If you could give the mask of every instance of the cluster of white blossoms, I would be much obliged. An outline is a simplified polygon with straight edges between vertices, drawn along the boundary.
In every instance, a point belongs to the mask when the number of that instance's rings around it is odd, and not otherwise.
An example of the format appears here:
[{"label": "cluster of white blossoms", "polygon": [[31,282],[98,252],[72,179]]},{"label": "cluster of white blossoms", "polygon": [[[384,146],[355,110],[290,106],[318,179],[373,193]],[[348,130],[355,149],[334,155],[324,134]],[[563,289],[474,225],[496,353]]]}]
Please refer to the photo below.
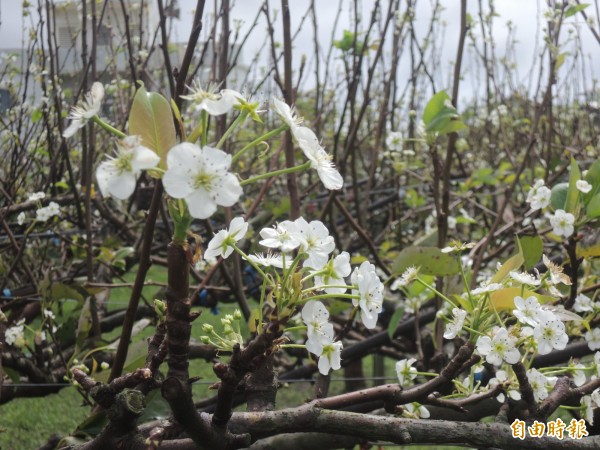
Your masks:
[{"label": "cluster of white blossoms", "polygon": [[[308,222],[302,217],[293,221],[287,220],[278,223],[273,227],[263,228],[259,233],[261,239],[258,243],[267,248],[270,253],[245,255],[236,245],[247,235],[248,224],[239,216],[231,221],[229,228],[219,231],[211,240],[204,255],[205,260],[213,260],[218,257],[228,258],[236,249],[246,261],[258,268],[283,269],[284,275],[269,277],[269,281],[292,279],[291,272],[301,271],[303,274],[301,291],[291,295],[297,295],[297,306],[305,302],[302,312],[302,318],[308,329],[307,349],[319,357],[319,370],[325,374],[332,368],[337,370],[340,366],[340,354],[343,343],[334,341],[333,325],[327,322],[329,315],[324,304],[310,297],[316,296],[322,298],[350,297],[355,308],[360,311],[360,316],[365,327],[369,329],[375,328],[379,313],[382,311],[384,286],[376,273],[375,266],[366,261],[352,271],[349,254],[344,251],[334,257],[335,243],[326,226],[318,220]],[[287,290],[278,285],[274,291],[282,292]],[[351,284],[345,283],[348,276],[351,280]],[[346,294],[349,289],[352,293]]]},{"label": "cluster of white blossoms", "polygon": [[[566,238],[570,237],[574,231],[575,216],[571,213],[567,212],[562,209],[558,209],[552,214],[548,214],[548,218],[552,227],[554,235],[561,236]],[[530,190],[527,195],[526,202],[530,204],[531,210],[540,210],[549,206],[551,199],[551,190],[545,186],[543,180],[538,179]],[[584,180],[577,180],[576,185],[578,190],[584,193],[591,191],[591,185]]]},{"label": "cluster of white blossoms", "polygon": [[538,179],[530,190],[527,195],[526,202],[529,203],[532,210],[539,210],[545,208],[550,204],[551,194],[551,190],[544,185],[544,180]]},{"label": "cluster of white blossoms", "polygon": [[294,109],[285,103],[277,99],[273,99],[273,105],[277,113],[289,128],[296,142],[306,157],[311,163],[311,167],[316,170],[319,177],[327,189],[332,190],[337,190],[343,188],[343,179],[331,161],[331,157],[320,144],[319,140],[313,131],[305,126],[301,126],[303,119],[298,117]]},{"label": "cluster of white blossoms", "polygon": [[[55,201],[50,201],[48,205],[44,207],[41,207],[41,201],[46,197],[44,192],[38,192],[28,195],[28,201],[33,201],[38,202],[38,206],[40,206],[36,211],[36,220],[40,222],[46,222],[53,217],[60,215],[60,206]],[[20,212],[17,217],[17,222],[19,226],[25,224],[26,216],[25,212]]]},{"label": "cluster of white blossoms", "polygon": [[329,316],[329,312],[322,302],[314,300],[310,300],[304,306],[302,310],[302,319],[307,328],[307,335],[306,348],[309,352],[318,356],[318,368],[321,374],[326,375],[329,373],[330,369],[337,370],[341,368],[341,353],[343,346],[341,341],[335,341],[333,325],[328,322]]},{"label": "cluster of white blossoms", "polygon": [[51,201],[47,206],[40,208],[36,210],[36,220],[43,222],[48,221],[52,217],[60,215],[60,209],[59,205],[55,202]]},{"label": "cluster of white blossoms", "polygon": [[5,334],[5,340],[6,344],[17,347],[23,347],[25,344],[24,328],[25,324],[25,319],[21,319],[13,326],[6,329]]},{"label": "cluster of white blossoms", "polygon": [[403,137],[401,131],[393,131],[389,132],[386,138],[386,145],[388,150],[392,152],[401,152],[403,148]]},{"label": "cluster of white blossoms", "polygon": [[[163,183],[166,193],[176,199],[184,199],[192,217],[203,219],[210,217],[219,206],[232,207],[239,199],[243,192],[240,182],[234,173],[230,172],[232,156],[217,148],[207,145],[199,146],[193,143],[181,143],[173,147],[167,152]],[[152,150],[142,145],[140,138],[136,136],[127,136],[118,143],[116,155],[100,163],[96,172],[99,188],[103,195],[123,200],[131,196],[141,171],[156,168],[161,158]],[[301,120],[297,118],[292,108],[276,99],[272,102],[275,109],[290,129],[296,141],[328,189],[340,189],[343,185],[343,179],[332,163],[330,158],[313,132],[308,128],[300,126]],[[236,108],[247,112],[254,119],[260,121],[256,109],[258,103],[252,104],[239,92],[228,89],[218,90],[218,86],[211,84],[205,89],[198,83],[193,83],[190,94],[181,97],[192,103],[192,109],[214,115],[222,115]],[[100,83],[95,82],[82,105],[74,107],[69,118],[74,120],[64,134],[65,138],[71,136],[88,121],[98,114],[104,94],[104,89]]]}]

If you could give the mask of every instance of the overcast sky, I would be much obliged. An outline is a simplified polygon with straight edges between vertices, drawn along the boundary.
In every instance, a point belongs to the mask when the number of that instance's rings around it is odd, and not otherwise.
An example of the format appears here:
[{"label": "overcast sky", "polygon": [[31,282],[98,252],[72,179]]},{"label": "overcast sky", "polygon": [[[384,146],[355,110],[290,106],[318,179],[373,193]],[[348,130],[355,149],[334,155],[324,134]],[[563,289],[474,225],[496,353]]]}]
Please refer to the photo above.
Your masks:
[{"label": "overcast sky", "polygon": [[[545,2],[540,0],[499,0],[494,3],[500,16],[496,19],[494,29],[494,41],[497,47],[497,56],[504,56],[507,31],[506,22],[511,21],[515,26],[517,43],[516,54],[511,56],[517,64],[519,75],[523,78],[536,58],[536,39],[541,49],[542,33],[537,33]],[[0,0],[0,48],[9,48],[20,47],[29,27],[30,21],[22,17],[21,0]],[[447,25],[440,71],[449,71],[449,62],[454,59],[458,37],[460,1],[456,0],[442,0],[445,9],[442,16]],[[330,41],[331,29],[340,0],[317,1],[320,41],[327,45]],[[184,42],[189,34],[195,0],[179,0],[181,12],[181,19],[174,38]],[[252,20],[263,0],[236,0],[231,19],[240,19],[248,23]],[[306,25],[294,44],[294,58],[297,64],[302,54],[306,54],[309,59],[312,52],[312,27]],[[246,64],[252,59],[260,44],[264,35],[264,24],[253,32],[254,38],[249,40],[243,55]],[[290,0],[292,27],[294,30],[310,4],[309,0]],[[417,5],[417,26],[421,26],[424,34],[428,22],[427,18],[430,14],[430,0],[418,0]],[[600,54],[600,48],[587,28],[583,25],[582,30],[584,54]],[[350,27],[349,20],[348,1],[346,1],[337,34],[341,37],[341,30]],[[596,78],[600,71],[600,58],[596,57],[588,61],[589,70]],[[362,0],[364,16],[366,21],[374,1]],[[468,1],[471,14],[476,18],[478,2]],[[280,9],[281,0],[269,0],[272,9]],[[212,11],[213,1],[208,0],[205,12],[207,18]],[[567,20],[573,22],[582,18],[578,15]],[[566,38],[568,32],[563,32],[562,36]],[[205,25],[209,25],[210,20],[205,20]],[[469,61],[465,59],[467,70]]]}]

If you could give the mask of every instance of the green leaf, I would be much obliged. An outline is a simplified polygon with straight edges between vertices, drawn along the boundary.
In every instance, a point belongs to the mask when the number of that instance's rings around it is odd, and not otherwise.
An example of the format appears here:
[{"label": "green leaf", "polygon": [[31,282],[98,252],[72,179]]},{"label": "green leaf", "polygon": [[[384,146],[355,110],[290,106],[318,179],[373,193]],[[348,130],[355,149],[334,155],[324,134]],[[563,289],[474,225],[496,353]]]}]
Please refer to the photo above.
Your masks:
[{"label": "green leaf", "polygon": [[590,4],[578,4],[580,5],[575,5],[568,8],[567,9],[565,13],[565,19],[571,17],[587,8]]},{"label": "green leaf", "polygon": [[524,259],[524,266],[526,270],[532,269],[540,260],[542,256],[543,250],[543,241],[540,236],[536,235],[537,236],[524,236],[518,239],[522,252]]},{"label": "green leaf", "polygon": [[462,121],[458,112],[455,107],[451,104],[450,98],[445,91],[440,91],[433,96],[429,101],[424,110],[423,117],[427,132],[436,132],[440,134],[445,134],[458,131],[467,127]]},{"label": "green leaf", "polygon": [[400,321],[404,316],[405,312],[404,308],[400,307],[394,311],[394,312],[389,322],[387,332],[390,339],[392,339]]},{"label": "green leaf", "polygon": [[143,84],[138,90],[135,96],[132,106],[129,118],[129,134],[140,136],[143,144],[147,147],[153,150],[160,156],[161,160],[160,167],[166,168],[166,154],[177,142],[172,112],[168,101],[161,94],[147,92]]},{"label": "green leaf", "polygon": [[440,91],[433,96],[429,101],[425,107],[423,114],[423,121],[427,127],[437,115],[443,110],[445,102],[451,99],[445,91]]},{"label": "green leaf", "polygon": [[75,355],[79,351],[83,349],[90,332],[92,324],[90,305],[90,299],[88,298],[85,302],[81,311],[78,322],[76,333],[76,344]]},{"label": "green leaf", "polygon": [[550,203],[553,209],[557,210],[560,209],[565,209],[565,207],[569,190],[569,183],[557,183],[551,190],[551,194]]},{"label": "green leaf", "polygon": [[422,247],[412,246],[402,250],[394,261],[393,266],[394,273],[403,273],[408,267],[412,266],[419,267],[419,273],[427,275],[440,276],[453,275],[460,272],[460,268],[455,258],[448,254],[443,253],[436,247]]},{"label": "green leaf", "polygon": [[600,193],[596,195],[591,199],[587,205],[586,210],[586,214],[588,218],[592,219],[600,216]]},{"label": "green leaf", "polygon": [[525,299],[531,296],[536,297],[541,304],[554,301],[554,298],[550,296],[545,296],[529,290],[525,289],[522,291],[521,287],[509,287],[490,293],[490,309],[505,310],[515,309],[514,300],[515,296],[520,296]]},{"label": "green leaf", "polygon": [[42,111],[39,109],[37,109],[32,112],[31,117],[32,122],[35,123],[39,121],[42,117],[43,115]]},{"label": "green leaf", "polygon": [[581,174],[577,163],[574,158],[571,158],[570,168],[569,183],[568,191],[566,200],[565,205],[565,211],[572,213],[575,215],[577,211],[577,204],[579,197],[579,191],[575,183],[581,179]]},{"label": "green leaf", "polygon": [[588,193],[583,195],[584,202],[587,203],[594,197],[596,193],[600,192],[600,159],[597,159],[592,165],[587,172],[585,179],[591,186],[592,184],[592,190]]},{"label": "green leaf", "polygon": [[594,244],[588,247],[584,247],[580,245],[577,246],[577,252],[576,250],[577,258],[585,258],[589,259],[600,256],[600,244]]},{"label": "green leaf", "polygon": [[0,375],[5,375],[9,377],[13,384],[19,384],[21,380],[19,372],[9,367],[3,366],[1,372],[0,370]]},{"label": "green leaf", "polygon": [[511,257],[503,264],[495,275],[491,278],[491,283],[500,283],[510,272],[515,270],[519,268],[523,264],[525,260],[521,251],[519,253]]},{"label": "green leaf", "polygon": [[563,52],[557,56],[555,64],[554,72],[557,73],[560,68],[564,63],[568,54],[568,52]]},{"label": "green leaf", "polygon": [[72,299],[80,302],[84,302],[84,296],[76,289],[72,287],[62,283],[52,283],[51,294],[53,300]]}]

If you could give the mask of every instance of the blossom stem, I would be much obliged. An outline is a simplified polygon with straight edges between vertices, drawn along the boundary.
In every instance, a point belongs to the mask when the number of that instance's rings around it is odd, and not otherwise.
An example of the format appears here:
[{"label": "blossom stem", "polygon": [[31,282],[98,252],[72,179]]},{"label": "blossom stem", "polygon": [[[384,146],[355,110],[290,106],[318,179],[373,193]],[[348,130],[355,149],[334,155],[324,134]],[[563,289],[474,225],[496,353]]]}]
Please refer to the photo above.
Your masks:
[{"label": "blossom stem", "polygon": [[262,142],[285,131],[289,128],[287,125],[283,125],[259,137],[248,144],[241,149],[232,156],[232,163],[239,159],[245,152],[261,143]]},{"label": "blossom stem", "polygon": [[97,124],[105,130],[115,135],[120,138],[124,138],[128,136],[127,135],[119,130],[113,127],[107,123],[102,120],[99,116],[96,115],[92,117],[92,121]]},{"label": "blossom stem", "polygon": [[248,115],[248,111],[242,111],[225,132],[217,143],[216,148],[220,149],[222,147],[226,140],[237,126],[245,120]]},{"label": "blossom stem", "polygon": [[485,336],[485,333],[483,333],[477,330],[463,325],[463,328],[470,332],[471,333],[481,336]]},{"label": "blossom stem", "polygon": [[283,344],[278,346],[280,348],[305,348],[307,347],[303,344]]},{"label": "blossom stem", "polygon": [[233,249],[257,271],[263,278],[263,279],[267,279],[267,275],[264,272],[255,262],[251,260],[245,252],[238,247],[236,245],[232,244]]},{"label": "blossom stem", "polygon": [[209,118],[207,110],[203,110],[201,114],[202,132],[202,136],[201,141],[202,147],[206,146],[208,134],[208,124]]},{"label": "blossom stem", "polygon": [[448,302],[452,307],[457,308],[458,308],[456,304],[453,302],[447,297],[432,286],[427,283],[417,276],[415,280],[421,284],[421,285],[430,290],[440,297],[441,298]]},{"label": "blossom stem", "polygon": [[270,178],[274,176],[283,175],[287,174],[301,171],[310,168],[311,164],[311,161],[307,161],[306,163],[296,166],[289,168],[282,169],[270,172],[252,177],[240,182],[240,185],[243,186],[265,179]]},{"label": "blossom stem", "polygon": [[341,288],[348,289],[353,287],[355,286],[341,285],[323,285],[319,286],[316,286],[312,287],[302,290],[303,294],[311,292],[317,290],[322,290],[328,288]]},{"label": "blossom stem", "polygon": [[318,294],[320,295],[316,295],[309,297],[305,298],[304,301],[306,301],[318,299],[341,298],[352,299],[360,299],[360,295],[346,294]]},{"label": "blossom stem", "polygon": [[439,374],[430,372],[411,372],[414,374],[418,376],[422,376],[435,377],[439,376]]},{"label": "blossom stem", "polygon": [[474,309],[474,305],[473,300],[466,277],[463,266],[462,261],[459,255],[456,256],[457,264],[459,265],[461,277],[466,292],[468,297],[471,308]]},{"label": "blossom stem", "polygon": [[307,327],[306,325],[302,325],[300,326],[290,327],[285,329],[286,332],[292,331],[305,330],[307,329]]},{"label": "blossom stem", "polygon": [[190,134],[187,139],[187,142],[191,143],[195,143],[203,132],[203,125],[202,120]]}]

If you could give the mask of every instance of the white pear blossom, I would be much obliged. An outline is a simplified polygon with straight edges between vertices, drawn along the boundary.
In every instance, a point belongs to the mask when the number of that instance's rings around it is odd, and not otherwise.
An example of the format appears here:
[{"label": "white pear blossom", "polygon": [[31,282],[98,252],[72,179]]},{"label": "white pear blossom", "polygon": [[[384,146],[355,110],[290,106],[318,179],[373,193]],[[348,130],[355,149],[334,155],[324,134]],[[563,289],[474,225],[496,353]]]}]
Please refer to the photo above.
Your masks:
[{"label": "white pear blossom", "polygon": [[574,366],[573,367],[572,371],[573,379],[574,384],[579,387],[586,383],[587,380],[586,375],[586,366],[580,363],[579,363]]},{"label": "white pear blossom", "polygon": [[574,230],[574,223],[575,219],[574,214],[568,213],[561,209],[556,210],[554,215],[550,217],[550,223],[553,229],[553,233],[559,236],[569,237],[573,234]]},{"label": "white pear blossom", "polygon": [[266,267],[275,267],[281,269],[284,267],[282,255],[278,254],[266,253],[268,254],[257,253],[259,254],[254,254],[248,255],[248,259],[254,263]]},{"label": "white pear blossom", "polygon": [[25,220],[26,216],[24,212],[20,212],[17,217],[17,222],[19,226],[22,226]]},{"label": "white pear blossom", "polygon": [[338,341],[334,343],[333,338],[331,341],[323,345],[321,354],[319,355],[318,368],[322,375],[326,375],[329,373],[330,369],[337,370],[341,368],[341,352],[343,348],[342,342]]},{"label": "white pear blossom", "polygon": [[307,255],[304,265],[305,267],[318,268],[323,267],[327,262],[329,258],[329,254],[335,249],[335,245],[334,238],[329,235],[329,230],[321,221],[315,220],[309,223],[304,218],[300,217],[294,221],[297,227],[299,233],[300,247]]},{"label": "white pear blossom", "polygon": [[55,320],[55,316],[52,310],[48,309],[44,309],[43,311],[43,315],[45,319],[51,320]]},{"label": "white pear blossom", "polygon": [[297,127],[302,124],[303,118],[298,116],[296,111],[294,107],[291,107],[284,102],[275,98],[274,97],[272,101],[275,110],[284,122],[289,126],[290,130],[294,133]]},{"label": "white pear blossom", "polygon": [[307,328],[307,338],[306,347],[309,352],[319,355],[322,353],[322,348],[333,340],[334,332],[333,324],[328,322],[329,316],[329,312],[322,302],[311,300],[306,303],[302,310],[302,318]]},{"label": "white pear blossom", "polygon": [[[322,267],[317,270],[318,275],[315,276],[315,285],[320,286],[341,286],[346,284],[344,278],[350,275],[351,271],[350,260],[350,256],[348,252],[342,252]],[[323,290],[329,294],[342,294],[346,292],[347,288],[341,287],[327,287]]]},{"label": "white pear blossom", "polygon": [[552,312],[545,310],[540,310],[537,315],[538,325],[534,327],[533,336],[538,348],[538,353],[543,355],[550,353],[554,349],[560,350],[565,348],[568,342],[568,336],[565,329],[564,323]]},{"label": "white pear blossom", "polygon": [[209,260],[221,256],[226,259],[234,250],[233,246],[242,239],[244,238],[248,230],[248,223],[241,217],[234,217],[231,221],[228,229],[223,229],[216,233],[209,243],[206,251],[204,254],[204,259]]},{"label": "white pear blossom", "polygon": [[63,137],[68,138],[72,136],[81,128],[86,125],[88,121],[98,114],[101,108],[103,97],[104,99],[104,88],[102,84],[98,82],[94,82],[89,93],[87,93],[81,105],[73,107],[68,118],[73,122],[63,131]]},{"label": "white pear blossom", "polygon": [[219,90],[218,85],[210,82],[204,90],[200,82],[195,81],[192,86],[187,88],[192,92],[189,95],[181,96],[181,98],[194,102],[193,106],[197,112],[202,110],[206,111],[211,115],[221,115],[230,111],[237,103],[237,99],[243,96],[239,92],[228,89]]},{"label": "white pear blossom", "polygon": [[486,357],[486,361],[491,364],[499,365],[504,361],[510,364],[514,364],[518,362],[521,356],[519,351],[516,347],[517,338],[516,337],[509,335],[506,328],[496,328],[493,332],[492,338],[485,336],[480,336],[476,343],[477,350],[481,355]]},{"label": "white pear blossom", "polygon": [[547,398],[548,396],[548,387],[550,387],[554,384],[555,380],[548,378],[536,369],[529,369],[527,372],[527,377],[530,384],[532,388],[534,395],[534,399],[538,402]]},{"label": "white pear blossom", "polygon": [[553,263],[546,255],[542,255],[542,259],[544,264],[547,268],[550,275],[550,282],[552,285],[556,285],[560,283],[567,285],[571,285],[572,283],[571,279],[567,275],[563,273],[563,268]]},{"label": "white pear blossom", "polygon": [[594,403],[590,395],[586,395],[581,398],[580,402],[582,407],[583,412],[583,416],[587,422],[591,425],[593,425],[594,413]]},{"label": "white pear blossom", "polygon": [[593,311],[594,307],[594,302],[593,304],[592,299],[584,294],[580,294],[576,296],[573,308],[576,312],[588,312]]},{"label": "white pear blossom", "polygon": [[410,403],[403,406],[408,417],[422,418],[425,419],[430,417],[430,412],[426,408],[426,407],[417,403]]},{"label": "white pear blossom", "polygon": [[375,327],[378,318],[378,314],[382,311],[383,303],[383,291],[384,287],[376,272],[375,266],[368,261],[364,261],[352,274],[352,283],[358,288],[352,291],[355,295],[359,295],[361,299],[352,299],[354,307],[360,306],[361,310],[361,318],[366,328],[371,329]]},{"label": "white pear blossom", "polygon": [[577,181],[576,182],[576,188],[581,192],[585,194],[589,193],[592,189],[592,185],[585,180],[579,180]]},{"label": "white pear blossom", "polygon": [[596,389],[591,393],[591,397],[593,401],[596,405],[598,407],[600,407],[600,389]]},{"label": "white pear blossom", "polygon": [[463,325],[467,314],[467,311],[457,308],[453,308],[452,311],[453,316],[453,320],[446,324],[444,335],[444,339],[454,339],[462,330]]},{"label": "white pear blossom", "polygon": [[415,357],[408,359],[404,359],[397,362],[395,366],[400,386],[404,386],[412,384],[411,381],[415,379],[417,375],[417,369],[412,366],[416,361]]},{"label": "white pear blossom", "polygon": [[24,327],[25,319],[21,319],[13,326],[6,329],[5,334],[5,340],[6,344],[11,345],[17,347],[23,347],[25,344],[24,331]]},{"label": "white pear blossom", "polygon": [[46,207],[43,207],[36,210],[36,220],[43,222],[48,221],[52,217],[60,215],[60,209],[59,205],[55,202],[51,201]]},{"label": "white pear blossom", "polygon": [[[489,380],[488,384],[490,389],[494,389],[498,384],[505,384],[508,380],[508,376],[505,370],[497,370],[495,376],[495,377]],[[507,392],[509,397],[514,400],[517,401],[521,399],[521,393],[517,390],[513,389],[509,389]],[[504,403],[505,397],[504,393],[500,393],[496,398],[500,403]]]},{"label": "white pear blossom", "polygon": [[100,190],[104,196],[110,195],[121,200],[127,199],[134,191],[137,178],[142,170],[150,169],[156,166],[160,161],[160,157],[152,150],[142,145],[139,136],[128,136],[117,145],[117,155],[113,158],[103,161],[98,167],[96,171],[96,176]]},{"label": "white pear blossom", "polygon": [[477,288],[472,290],[470,294],[475,295],[485,294],[496,291],[503,288],[503,285],[500,283],[493,283],[485,284],[487,283],[483,283]]},{"label": "white pear blossom", "polygon": [[532,210],[537,210],[542,209],[548,206],[550,202],[551,191],[548,187],[544,186],[544,180],[538,179],[527,195],[526,202],[529,203]]},{"label": "white pear blossom", "polygon": [[516,308],[512,311],[515,316],[521,323],[530,325],[534,327],[538,325],[538,313],[542,310],[538,300],[535,296],[531,296],[525,299],[519,296],[514,297],[514,303]]},{"label": "white pear blossom", "polygon": [[594,328],[594,329],[585,333],[584,337],[587,342],[590,349],[593,350],[599,350],[600,348],[600,328]]},{"label": "white pear blossom", "polygon": [[397,152],[401,152],[403,148],[403,137],[401,132],[397,131],[394,132],[390,132],[386,138],[386,145],[389,151]]},{"label": "white pear blossom", "polygon": [[265,228],[260,231],[260,235],[263,239],[259,243],[264,246],[270,248],[275,248],[279,249],[283,252],[289,252],[297,248],[301,245],[301,236],[297,226],[294,222],[287,220],[278,223],[274,228]]},{"label": "white pear blossom", "polygon": [[390,287],[391,290],[396,290],[402,287],[406,287],[414,281],[418,275],[418,268],[413,266],[409,266],[403,273],[400,277],[395,280]]},{"label": "white pear blossom", "polygon": [[40,192],[30,194],[28,197],[28,201],[36,201],[41,200],[45,198],[45,193],[40,191]]},{"label": "white pear blossom", "polygon": [[232,206],[236,203],[243,192],[239,181],[235,175],[229,172],[232,157],[221,150],[207,146],[202,148],[190,143],[182,143],[171,148],[167,155],[167,164],[168,168],[163,177],[163,184],[167,193],[174,198],[185,199],[191,215],[196,218],[204,219],[210,217],[216,210],[218,205],[227,207]]},{"label": "white pear blossom", "polygon": [[311,168],[315,169],[319,177],[327,189],[332,190],[337,190],[343,188],[343,178],[332,162],[331,157],[320,144],[318,139],[312,130],[306,127],[298,127],[292,132],[304,154],[311,163]]},{"label": "white pear blossom", "polygon": [[531,286],[539,286],[542,282],[534,276],[536,275],[532,275],[526,272],[520,272],[512,271],[508,274],[513,280],[519,283],[524,284]]}]

